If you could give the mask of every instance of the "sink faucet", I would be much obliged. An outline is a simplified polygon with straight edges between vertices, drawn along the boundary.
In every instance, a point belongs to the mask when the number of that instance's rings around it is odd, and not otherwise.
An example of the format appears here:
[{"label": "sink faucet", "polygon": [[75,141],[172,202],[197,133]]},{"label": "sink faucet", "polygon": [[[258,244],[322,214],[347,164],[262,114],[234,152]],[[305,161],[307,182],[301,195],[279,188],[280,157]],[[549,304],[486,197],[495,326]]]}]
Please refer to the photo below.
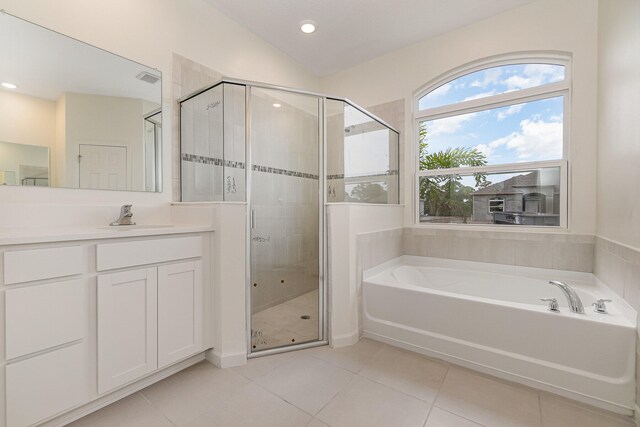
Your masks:
[{"label": "sink faucet", "polygon": [[567,299],[570,308],[572,312],[583,314],[584,312],[584,308],[582,303],[577,293],[570,286],[558,281],[549,281],[549,284],[559,287],[564,294]]},{"label": "sink faucet", "polygon": [[133,213],[131,212],[132,204],[126,204],[121,207],[120,215],[118,219],[110,224],[112,226],[134,225],[136,224],[132,220]]}]

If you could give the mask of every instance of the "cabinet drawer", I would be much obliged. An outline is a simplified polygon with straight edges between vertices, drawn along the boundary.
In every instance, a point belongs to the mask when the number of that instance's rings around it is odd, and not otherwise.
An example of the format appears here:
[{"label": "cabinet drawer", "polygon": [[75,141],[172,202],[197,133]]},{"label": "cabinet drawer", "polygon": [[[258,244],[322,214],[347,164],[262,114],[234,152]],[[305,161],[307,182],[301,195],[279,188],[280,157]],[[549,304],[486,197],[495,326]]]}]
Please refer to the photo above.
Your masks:
[{"label": "cabinet drawer", "polygon": [[4,284],[6,285],[44,279],[56,278],[80,274],[83,272],[85,266],[83,248],[80,246],[64,247],[18,251],[8,251],[4,253]]},{"label": "cabinet drawer", "polygon": [[87,400],[88,396],[86,385],[85,352],[84,344],[81,343],[8,365],[6,369],[6,416],[7,426],[20,427],[31,425],[62,412]]},{"label": "cabinet drawer", "polygon": [[190,258],[194,258],[202,256],[202,237],[198,236],[190,237],[171,238],[139,241],[101,244],[97,244],[97,271],[102,271],[177,260]]},{"label": "cabinet drawer", "polygon": [[6,358],[10,359],[81,339],[84,334],[84,289],[82,280],[67,281],[7,290],[5,294],[6,348]]}]

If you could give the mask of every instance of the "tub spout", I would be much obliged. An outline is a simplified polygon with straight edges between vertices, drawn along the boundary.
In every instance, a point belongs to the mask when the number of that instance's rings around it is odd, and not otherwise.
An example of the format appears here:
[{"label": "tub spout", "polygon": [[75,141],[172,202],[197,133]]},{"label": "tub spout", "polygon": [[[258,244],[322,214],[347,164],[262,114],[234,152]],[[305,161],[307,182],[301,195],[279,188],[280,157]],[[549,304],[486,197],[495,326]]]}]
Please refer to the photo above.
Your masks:
[{"label": "tub spout", "polygon": [[567,299],[570,308],[572,312],[583,314],[584,312],[584,308],[582,303],[577,293],[570,286],[558,281],[549,281],[549,284],[559,287]]}]

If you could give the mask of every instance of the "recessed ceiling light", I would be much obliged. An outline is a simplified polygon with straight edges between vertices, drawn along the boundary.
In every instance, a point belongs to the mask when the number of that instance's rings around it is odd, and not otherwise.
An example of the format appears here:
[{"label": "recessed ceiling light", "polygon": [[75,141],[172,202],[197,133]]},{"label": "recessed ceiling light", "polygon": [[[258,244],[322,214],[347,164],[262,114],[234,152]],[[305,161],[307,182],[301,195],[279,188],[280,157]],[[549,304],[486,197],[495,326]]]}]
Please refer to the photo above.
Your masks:
[{"label": "recessed ceiling light", "polygon": [[300,23],[300,30],[304,33],[308,34],[313,33],[316,29],[315,23],[312,21],[307,20]]},{"label": "recessed ceiling light", "polygon": [[18,86],[12,83],[6,82],[2,82],[4,83],[1,83],[2,86],[9,89],[16,89],[17,87]]},{"label": "recessed ceiling light", "polygon": [[274,103],[273,106],[273,107],[278,108],[282,107],[280,106],[282,105],[278,103]]}]

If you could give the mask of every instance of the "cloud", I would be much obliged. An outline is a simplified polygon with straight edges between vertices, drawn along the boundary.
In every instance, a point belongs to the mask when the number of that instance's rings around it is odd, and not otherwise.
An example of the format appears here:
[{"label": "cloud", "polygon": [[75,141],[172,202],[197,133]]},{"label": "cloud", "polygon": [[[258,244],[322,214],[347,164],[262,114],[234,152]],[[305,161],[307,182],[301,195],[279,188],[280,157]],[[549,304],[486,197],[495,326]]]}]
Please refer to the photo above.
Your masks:
[{"label": "cloud", "polygon": [[451,83],[447,83],[443,85],[430,92],[429,92],[427,96],[434,98],[443,96],[447,94],[451,89],[452,88],[452,84]]},{"label": "cloud", "polygon": [[485,88],[491,85],[495,85],[499,83],[499,79],[503,71],[497,67],[495,68],[491,68],[484,71],[484,76],[482,81],[478,80],[474,80],[470,85],[472,87]]},{"label": "cloud", "polygon": [[563,126],[562,122],[553,121],[547,122],[541,119],[529,118],[520,122],[520,131],[497,139],[487,144],[479,144],[475,148],[482,152],[489,158],[500,147],[504,147],[515,152],[518,160],[523,161],[529,161],[549,159],[558,159],[562,157]]},{"label": "cloud", "polygon": [[491,90],[491,91],[479,93],[465,98],[461,102],[477,99],[492,96],[496,94],[496,92],[495,90]]},{"label": "cloud", "polygon": [[489,157],[493,154],[494,150],[489,145],[485,144],[479,144],[474,147],[474,149],[483,154],[488,158]]},{"label": "cloud", "polygon": [[522,75],[514,75],[502,81],[501,83],[507,86],[507,92],[520,89],[524,89],[538,86],[562,80],[564,77],[564,67],[547,64],[527,64],[524,68]]},{"label": "cloud", "polygon": [[501,121],[510,116],[519,113],[522,109],[524,105],[525,104],[518,104],[510,106],[507,110],[497,112],[497,117],[498,121]]},{"label": "cloud", "polygon": [[444,134],[451,134],[456,132],[461,129],[465,122],[472,120],[478,113],[472,113],[461,115],[448,117],[427,122],[427,135],[431,137]]}]

